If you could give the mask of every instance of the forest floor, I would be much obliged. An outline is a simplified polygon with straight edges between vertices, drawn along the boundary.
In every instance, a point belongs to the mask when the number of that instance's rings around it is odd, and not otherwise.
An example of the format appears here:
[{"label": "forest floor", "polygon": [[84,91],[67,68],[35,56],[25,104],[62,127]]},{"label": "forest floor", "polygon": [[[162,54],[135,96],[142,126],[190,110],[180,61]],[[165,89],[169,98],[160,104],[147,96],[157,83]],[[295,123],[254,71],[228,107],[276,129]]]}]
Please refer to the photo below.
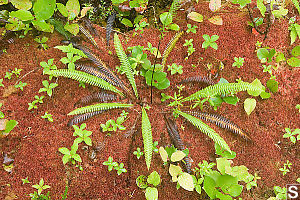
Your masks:
[{"label": "forest floor", "polygon": [[[89,159],[90,150],[78,149],[82,160],[83,172],[71,165],[64,166],[62,162],[62,154],[57,150],[61,147],[70,148],[73,142],[73,128],[66,125],[69,119],[68,113],[74,109],[74,104],[82,97],[98,89],[88,85],[84,90],[77,82],[62,77],[57,80],[58,85],[51,98],[45,95],[44,103],[37,108],[28,112],[28,103],[33,101],[47,76],[43,75],[40,62],[53,58],[58,68],[66,68],[59,61],[65,54],[53,47],[58,46],[63,38],[57,33],[49,35],[48,50],[39,49],[31,36],[16,40],[0,58],[0,78],[4,78],[6,72],[17,68],[22,69],[21,75],[28,74],[21,79],[28,84],[23,91],[10,91],[18,78],[3,81],[5,88],[0,87],[0,102],[4,104],[1,110],[7,118],[17,120],[19,125],[6,137],[0,139],[0,151],[7,154],[14,159],[12,173],[0,169],[0,199],[29,199],[28,195],[35,190],[30,185],[37,184],[42,177],[46,184],[51,186],[50,191],[53,199],[59,199],[64,191],[66,178],[70,180],[68,198],[73,200],[120,199],[144,199],[144,192],[136,186],[135,180],[139,174],[149,175],[143,158],[138,160],[132,151],[143,146],[141,133],[137,134],[131,146],[132,137],[123,137],[134,123],[139,112],[135,109],[128,109],[129,117],[124,124],[127,130],[114,133],[108,136],[100,130],[100,124],[118,117],[122,110],[118,109],[107,112],[86,121],[88,130],[94,132],[91,136],[94,145],[104,145],[103,149],[96,154],[96,159]],[[272,25],[266,41],[262,36],[251,33],[247,27],[248,13],[240,10],[236,5],[219,14],[223,19],[223,26],[214,25],[206,20],[202,23],[187,22],[198,26],[197,33],[183,34],[168,58],[168,64],[176,63],[183,66],[183,75],[168,75],[172,85],[167,89],[162,91],[153,88],[153,103],[150,105],[150,87],[147,86],[143,77],[137,77],[138,91],[142,99],[149,103],[151,109],[147,112],[151,123],[154,141],[159,141],[159,147],[170,144],[163,117],[167,103],[161,103],[161,92],[171,95],[178,91],[176,87],[180,81],[188,77],[198,75],[207,75],[206,64],[211,63],[216,66],[221,60],[225,66],[218,79],[222,77],[232,83],[238,78],[251,83],[256,77],[265,85],[270,76],[265,73],[255,51],[256,41],[263,41],[263,45],[274,48],[288,56],[291,49],[288,27],[288,19],[277,20]],[[233,161],[234,165],[245,165],[251,174],[257,173],[261,178],[258,182],[258,187],[248,192],[243,192],[243,199],[266,199],[272,195],[273,186],[284,186],[295,181],[299,177],[300,163],[299,143],[295,145],[283,137],[285,127],[300,128],[299,112],[295,107],[300,101],[300,68],[292,68],[287,65],[280,65],[276,73],[276,79],[279,83],[279,90],[268,99],[256,98],[257,106],[249,116],[244,112],[243,101],[250,96],[244,92],[237,94],[240,100],[236,106],[224,104],[215,112],[210,105],[204,107],[204,112],[217,113],[229,119],[248,133],[253,140],[253,143],[246,143],[240,138],[212,124],[207,123],[221,135],[237,155]],[[209,138],[183,119],[179,117],[176,121],[178,127],[184,126],[184,130],[180,129],[181,136],[189,150],[193,169],[201,160],[215,161],[214,144]],[[162,176],[162,182],[158,189],[160,199],[199,199],[199,194],[181,189],[177,190],[157,152],[152,159],[151,171],[155,170]],[[160,32],[154,28],[146,28],[143,34],[132,37],[132,32],[128,32],[127,43],[123,35],[120,36],[124,48],[139,45],[146,47],[149,41],[154,46],[158,45]],[[105,29],[95,26],[100,33],[96,41],[101,48],[97,55],[113,70],[119,63],[111,41],[110,50],[114,53],[110,55],[105,44]],[[107,167],[102,164],[111,155],[115,161],[124,163],[128,172],[118,176],[115,171],[108,172]],[[203,41],[202,34],[219,35],[218,50],[201,48]],[[185,39],[192,39],[196,51],[185,61],[187,47],[183,47]],[[207,3],[196,6],[196,11],[205,16],[211,16]],[[291,172],[284,176],[279,170],[287,160],[292,162]],[[232,67],[234,57],[244,57],[246,63],[240,68]],[[197,85],[186,85],[182,94],[186,96],[198,90]],[[184,29],[186,25],[183,12],[179,11],[177,24]],[[161,42],[162,50],[175,33],[169,31]],[[51,123],[41,117],[46,111],[53,115],[54,122]],[[22,184],[22,179],[27,177],[32,184]],[[129,84],[123,74],[121,79]]]}]

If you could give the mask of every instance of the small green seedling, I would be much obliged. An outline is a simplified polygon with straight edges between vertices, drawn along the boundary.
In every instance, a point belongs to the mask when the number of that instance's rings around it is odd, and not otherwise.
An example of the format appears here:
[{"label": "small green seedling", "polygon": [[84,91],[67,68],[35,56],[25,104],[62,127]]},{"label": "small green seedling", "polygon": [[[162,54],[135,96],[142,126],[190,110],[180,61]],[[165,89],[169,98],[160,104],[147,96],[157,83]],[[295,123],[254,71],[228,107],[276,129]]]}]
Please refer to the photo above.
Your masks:
[{"label": "small green seedling", "polygon": [[21,80],[16,86],[15,84],[15,88],[20,88],[20,89],[22,92],[24,88],[27,84],[28,83],[23,83]]},{"label": "small green seedling", "polygon": [[0,87],[4,87],[3,80],[4,79],[0,79]]},{"label": "small green seedling", "polygon": [[300,104],[298,104],[294,107],[299,110],[299,114],[300,112]]},{"label": "small green seedling", "polygon": [[113,158],[110,156],[108,159],[108,161],[103,162],[103,166],[104,165],[108,166],[108,171],[112,171],[113,168],[118,166],[118,163],[117,162],[113,162]]},{"label": "small green seedling", "polygon": [[218,46],[215,41],[216,41],[220,38],[219,37],[218,35],[213,35],[210,37],[209,35],[205,34],[204,33],[203,37],[205,41],[203,42],[202,47],[203,48],[207,49],[209,46],[214,49],[217,50],[218,48]]},{"label": "small green seedling", "polygon": [[54,122],[53,121],[52,115],[47,112],[44,112],[46,113],[42,116],[40,116],[44,119],[46,119],[50,122]]},{"label": "small green seedling", "polygon": [[170,175],[172,176],[172,181],[174,182],[178,182],[177,187],[181,187],[189,191],[193,191],[195,187],[193,179],[193,177],[189,174],[183,171],[180,166],[173,164],[171,164],[173,163],[183,161],[183,159],[187,156],[188,152],[188,150],[181,151],[177,150],[173,147],[174,148],[166,148],[160,147],[159,150],[160,155],[164,163],[166,163],[169,161],[173,162],[170,164],[169,171]]},{"label": "small green seedling", "polygon": [[[49,72],[51,70],[55,70],[57,69],[56,65],[53,64],[54,59],[52,58],[53,59],[49,59],[47,63],[43,61],[44,62],[40,62],[40,64],[43,68],[43,74],[47,74],[47,72]],[[49,75],[49,80],[51,80],[53,76],[51,75]]]},{"label": "small green seedling", "polygon": [[159,153],[159,149],[157,148],[158,144],[158,141],[154,141],[153,144],[153,152],[155,153]]},{"label": "small green seedling", "polygon": [[32,187],[38,190],[38,195],[41,195],[43,190],[49,189],[51,187],[49,185],[45,185],[44,182],[43,178],[41,178],[39,184],[33,185]]},{"label": "small green seedling", "polygon": [[86,86],[84,82],[79,81],[79,87],[85,88]]},{"label": "small green seedling", "polygon": [[150,51],[151,54],[158,58],[161,58],[161,54],[158,50],[157,47],[153,47],[151,43],[149,41],[148,44],[148,48],[144,48],[144,50],[146,50]]},{"label": "small green seedling", "polygon": [[23,185],[27,183],[31,183],[30,182],[28,179],[28,177],[24,178],[26,179],[22,179],[22,183]]},{"label": "small green seedling", "polygon": [[18,69],[16,68],[11,72],[16,75],[17,79],[19,77],[20,73],[23,69]]},{"label": "small green seedling", "polygon": [[123,173],[125,173],[128,171],[124,168],[124,164],[122,163],[118,164],[117,162],[113,162],[113,158],[110,156],[108,159],[108,161],[103,162],[103,166],[104,165],[108,166],[108,171],[112,171],[112,169],[113,169],[117,170],[117,174],[119,175]]},{"label": "small green seedling", "polygon": [[240,68],[242,65],[243,67],[244,62],[244,58],[240,57],[236,58],[238,57],[234,57],[234,61],[235,61],[232,66],[234,67],[237,66],[235,67]]},{"label": "small green seedling", "polygon": [[44,80],[45,81],[42,81],[43,86],[44,84],[44,88],[40,88],[39,93],[42,92],[47,92],[48,96],[49,96],[51,97],[53,92],[52,90],[59,85],[56,83],[52,83],[48,84],[50,83],[46,80]]},{"label": "small green seedling", "polygon": [[28,110],[30,110],[34,108],[35,109],[37,109],[37,105],[35,104],[39,103],[42,104],[43,102],[44,96],[38,97],[40,96],[35,95],[35,100],[32,102],[27,104],[29,105]]},{"label": "small green seedling", "polygon": [[117,131],[117,127],[120,130],[126,130],[126,127],[123,126],[122,123],[125,122],[126,118],[128,114],[128,112],[125,112],[124,109],[120,115],[120,117],[118,117],[116,121],[115,121],[111,119],[109,120],[104,124],[99,125],[101,126],[103,132],[110,131]]},{"label": "small green seedling", "polygon": [[194,39],[189,39],[191,40],[185,40],[185,44],[182,45],[184,46],[188,46],[187,54],[188,52],[188,54],[186,58],[184,59],[187,60],[188,59],[190,55],[191,55],[195,52],[195,48],[193,46],[193,42],[192,44],[193,40]]},{"label": "small green seedling", "polygon": [[287,174],[287,173],[291,171],[289,170],[291,167],[292,163],[291,162],[290,163],[288,159],[285,164],[284,162],[284,164],[283,168],[278,169],[282,172],[283,176]]},{"label": "small green seedling", "polygon": [[[143,34],[144,30],[145,27],[149,25],[150,24],[145,21],[140,22],[142,23],[136,23],[135,25],[135,29],[136,33],[138,31],[140,31],[140,34]],[[137,34],[134,33],[133,37],[134,36]]]},{"label": "small green seedling", "polygon": [[168,71],[171,71],[171,75],[177,74],[175,73],[182,74],[183,73],[183,69],[182,71],[183,66],[182,65],[178,65],[175,63],[174,63],[170,66],[169,64],[168,67]]},{"label": "small green seedling", "polygon": [[37,37],[33,40],[35,41],[40,44],[38,45],[40,46],[45,50],[49,48],[49,47],[46,43],[48,40],[48,38],[44,36],[41,38],[42,37]]},{"label": "small green seedling", "polygon": [[[148,179],[146,176],[142,175],[141,174],[138,178],[137,176],[136,182],[137,186],[142,189],[146,189],[145,192],[145,196],[147,200],[153,200],[158,199],[158,191],[156,187],[161,183],[161,179],[159,174],[155,171],[153,171],[148,177]],[[149,183],[150,185],[150,186],[148,185]],[[154,187],[151,186],[153,185]]]},{"label": "small green seedling", "polygon": [[[300,139],[300,129],[296,129],[292,132],[290,128],[285,128],[286,133],[283,135],[283,138],[289,138],[291,142],[295,144],[297,140],[298,142]],[[296,136],[297,134],[297,138]]]},{"label": "small green seedling", "polygon": [[278,186],[274,186],[274,187],[273,189],[276,196],[275,199],[286,199],[287,195],[287,188],[283,187],[282,188]]},{"label": "small green seedling", "polygon": [[191,24],[187,24],[187,29],[186,33],[191,33],[189,32],[196,33],[196,29],[199,27],[195,25],[194,24],[193,28]]},{"label": "small green seedling", "polygon": [[[0,112],[0,119],[3,119],[5,116],[3,112],[1,110]],[[0,103],[0,108],[3,106],[3,105],[4,104]]]},{"label": "small green seedling", "polygon": [[75,139],[74,142],[79,144],[79,142],[80,144],[83,140],[87,145],[92,146],[92,141],[90,137],[88,136],[91,136],[92,132],[92,131],[83,130],[86,128],[86,124],[84,122],[82,125],[81,123],[80,129],[78,126],[74,125],[73,126],[73,127],[75,130],[73,134],[73,136],[77,136],[79,137]]},{"label": "small green seedling", "polygon": [[75,165],[75,161],[80,162],[82,162],[80,155],[76,154],[76,153],[78,149],[78,143],[74,142],[72,146],[71,145],[71,150],[70,150],[65,147],[59,148],[59,152],[60,152],[65,155],[62,157],[63,164],[69,163],[67,162],[71,161],[73,165],[74,163]]},{"label": "small green seedling", "polygon": [[6,72],[4,79],[5,78],[6,78],[10,80],[11,79],[13,74],[10,72]]},{"label": "small green seedling", "polygon": [[115,170],[117,170],[117,174],[119,175],[123,173],[126,173],[128,171],[124,168],[124,164],[122,163],[118,164],[120,165],[114,167]]},{"label": "small green seedling", "polygon": [[74,63],[78,60],[82,58],[81,56],[75,55],[72,53],[67,53],[67,57],[64,57],[59,60],[64,64],[68,64],[68,69],[73,70],[75,70],[75,65]]},{"label": "small green seedling", "polygon": [[143,155],[144,155],[143,151],[140,151],[142,150],[138,147],[136,151],[133,152],[133,154],[137,156],[137,160],[138,159]]}]

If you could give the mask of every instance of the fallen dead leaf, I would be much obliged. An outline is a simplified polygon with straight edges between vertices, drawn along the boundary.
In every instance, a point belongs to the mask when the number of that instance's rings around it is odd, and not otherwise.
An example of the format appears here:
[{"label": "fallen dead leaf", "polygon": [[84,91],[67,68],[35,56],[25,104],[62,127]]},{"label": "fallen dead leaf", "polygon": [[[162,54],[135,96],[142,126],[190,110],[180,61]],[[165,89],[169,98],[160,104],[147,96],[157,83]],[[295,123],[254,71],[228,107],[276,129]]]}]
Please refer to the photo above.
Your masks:
[{"label": "fallen dead leaf", "polygon": [[10,95],[18,92],[19,90],[19,89],[14,87],[14,85],[10,85],[4,89],[2,97],[6,98],[6,97],[10,96]]},{"label": "fallen dead leaf", "polygon": [[5,164],[2,165],[5,171],[9,172],[10,173],[11,173],[14,166],[12,162],[10,165],[3,165]]},{"label": "fallen dead leaf", "polygon": [[223,25],[223,21],[221,17],[219,16],[215,16],[207,20],[210,22],[216,25]]},{"label": "fallen dead leaf", "polygon": [[6,127],[7,121],[9,120],[5,119],[0,119],[0,131],[4,131]]},{"label": "fallen dead leaf", "polygon": [[203,15],[200,14],[196,12],[190,12],[187,17],[188,18],[194,21],[199,22],[203,22]]},{"label": "fallen dead leaf", "polygon": [[6,195],[4,200],[11,200],[18,199],[17,195],[12,191],[9,191],[7,195]]}]

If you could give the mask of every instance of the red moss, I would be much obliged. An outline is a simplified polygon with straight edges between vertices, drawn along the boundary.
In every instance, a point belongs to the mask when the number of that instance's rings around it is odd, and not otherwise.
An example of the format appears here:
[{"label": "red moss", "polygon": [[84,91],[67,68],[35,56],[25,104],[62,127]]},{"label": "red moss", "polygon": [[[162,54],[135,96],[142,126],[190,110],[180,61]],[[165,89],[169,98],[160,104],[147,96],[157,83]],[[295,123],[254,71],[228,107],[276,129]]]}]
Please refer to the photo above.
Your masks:
[{"label": "red moss", "polygon": [[[66,174],[65,168],[61,160],[62,156],[57,149],[61,147],[70,148],[74,140],[72,128],[66,126],[69,117],[65,115],[74,109],[74,104],[83,96],[97,89],[89,86],[85,89],[79,88],[77,82],[63,78],[58,79],[59,86],[55,89],[52,98],[46,97],[43,104],[39,105],[37,110],[28,111],[28,103],[33,101],[46,76],[42,76],[42,69],[38,63],[53,58],[59,69],[65,67],[59,61],[64,55],[60,50],[52,48],[60,43],[61,37],[56,33],[51,35],[48,44],[51,48],[45,51],[37,49],[32,37],[16,40],[0,58],[0,77],[4,77],[6,71],[12,70],[16,67],[23,69],[22,75],[36,69],[21,80],[28,83],[23,92],[13,94],[4,100],[5,104],[1,109],[9,119],[15,119],[20,123],[12,134],[0,141],[1,152],[13,152],[15,160],[12,174],[0,170],[0,183],[3,188],[0,192],[0,196],[4,198],[10,189],[21,199],[28,199],[28,194],[35,190],[30,186],[43,178],[46,184],[50,185],[53,199],[59,199],[64,190]],[[281,149],[276,147],[277,141],[282,141],[284,127],[299,128],[299,114],[294,106],[299,102],[299,69],[283,66],[276,73],[280,91],[267,100],[257,98],[257,106],[251,115],[247,116],[243,108],[244,99],[250,97],[245,93],[238,94],[240,101],[237,106],[225,105],[218,109],[218,113],[225,116],[245,130],[254,139],[254,144],[247,144],[230,133],[210,124],[215,129],[225,138],[232,150],[238,154],[234,161],[234,165],[246,165],[251,173],[257,172],[263,178],[258,181],[259,188],[255,194],[245,193],[243,199],[258,199],[265,189],[271,188],[275,185],[284,186],[288,183],[293,183],[298,178],[299,166],[299,145],[295,147],[288,142],[280,145]],[[247,28],[247,16],[241,16],[236,8],[228,8],[229,13],[220,13],[223,19],[223,26],[213,25],[206,20],[202,23],[187,22],[198,26],[196,35],[192,33],[182,36],[169,56],[167,64],[178,63],[184,67],[182,75],[167,75],[171,80],[171,87],[165,91],[154,90],[154,103],[148,113],[152,127],[154,140],[160,141],[162,133],[167,138],[167,134],[161,113],[166,110],[165,103],[160,104],[160,92],[172,95],[176,90],[176,84],[188,76],[201,75],[207,75],[205,67],[208,62],[218,65],[217,59],[225,63],[225,68],[220,75],[231,82],[238,78],[251,83],[257,77],[265,85],[269,77],[263,70],[254,50],[256,41],[263,41],[263,36],[255,37]],[[130,162],[128,162],[128,152],[131,139],[124,137],[124,132],[113,133],[111,137],[105,137],[105,133],[99,132],[100,124],[109,119],[115,119],[120,114],[121,110],[114,110],[93,118],[87,121],[87,129],[93,131],[92,140],[97,142],[104,141],[105,149],[98,153],[96,161],[91,161],[81,148],[79,153],[83,159],[83,172],[77,169],[71,170],[71,178],[68,199],[144,199],[144,193],[135,184],[135,180],[139,174],[149,174],[145,167],[144,159],[137,160],[135,156],[130,152]],[[193,167],[199,162],[211,159],[214,154],[213,142],[192,125],[180,118],[177,121],[179,128],[182,124],[186,129],[180,131],[183,140],[189,148],[191,158],[194,160]],[[176,184],[171,182],[168,170],[164,167],[158,154],[154,154],[151,169],[159,172],[163,180],[159,188],[159,199],[197,199],[199,194],[176,189]],[[290,50],[287,19],[272,25],[268,37],[263,44],[281,51],[287,55]],[[147,46],[147,42],[151,42],[153,46],[157,46],[159,39],[159,31],[151,28],[146,30],[142,36],[131,37],[126,45],[122,36],[124,47],[138,45]],[[118,176],[114,171],[109,173],[106,166],[101,165],[109,156],[131,168],[131,177],[126,173]],[[103,51],[98,55],[107,65],[113,68],[119,64],[118,57],[108,54],[105,45],[105,34],[103,29],[99,29],[102,38],[96,40]],[[202,34],[219,35],[217,42],[219,47],[217,51],[209,47],[206,51],[200,47],[204,41]],[[144,78],[139,77],[137,82],[140,97],[150,103],[150,88],[146,86]],[[192,39],[196,52],[185,61],[187,47],[182,47],[185,39]],[[287,159],[293,163],[291,171],[286,176],[282,176],[279,169]],[[244,66],[239,69],[232,66],[234,56],[245,58]],[[130,115],[125,124],[128,129],[132,126],[138,113],[129,109]],[[211,15],[206,4],[199,4],[195,10],[205,15]],[[174,33],[169,31],[161,43],[161,53]],[[40,117],[47,111],[53,115],[54,122],[50,123]],[[187,96],[198,89],[187,84],[183,93]],[[138,134],[133,148],[142,147],[142,136]],[[22,185],[21,178],[29,177],[31,184]],[[16,79],[10,80],[4,79],[5,87],[15,83]],[[177,22],[184,30],[186,21],[182,20]],[[179,19],[183,19],[183,13],[179,12]],[[198,68],[193,68],[190,64],[196,64]],[[127,184],[128,177],[132,182]],[[207,107],[205,111],[213,111]],[[11,187],[3,186],[10,183]],[[170,143],[168,138],[165,143]],[[122,79],[127,82],[123,75]]]}]

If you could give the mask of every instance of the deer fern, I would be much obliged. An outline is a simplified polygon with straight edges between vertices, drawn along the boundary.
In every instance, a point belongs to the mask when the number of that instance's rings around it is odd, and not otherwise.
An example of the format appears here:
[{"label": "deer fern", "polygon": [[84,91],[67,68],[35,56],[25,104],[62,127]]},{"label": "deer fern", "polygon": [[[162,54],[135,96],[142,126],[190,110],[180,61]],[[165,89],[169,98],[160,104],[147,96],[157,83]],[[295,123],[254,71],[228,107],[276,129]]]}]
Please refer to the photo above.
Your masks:
[{"label": "deer fern", "polygon": [[121,64],[121,66],[125,73],[134,91],[136,97],[138,98],[138,94],[136,85],[134,77],[133,71],[130,64],[127,56],[124,51],[121,43],[119,38],[117,34],[115,32],[114,39],[114,44],[117,55],[119,57]]},{"label": "deer fern", "polygon": [[95,86],[114,92],[122,96],[124,96],[124,94],[115,87],[109,83],[95,76],[88,74],[87,73],[75,70],[64,69],[61,69],[57,70],[51,70],[46,73],[49,75],[51,75],[56,77],[58,76],[62,76],[68,78],[69,78]]},{"label": "deer fern", "polygon": [[232,83],[220,83],[213,85],[207,87],[181,100],[181,102],[190,101],[202,98],[211,97],[218,95],[231,95],[235,94],[240,91],[246,91],[249,93],[253,93],[257,94],[252,96],[258,96],[263,90],[263,86],[258,84],[257,84],[256,80],[251,83],[244,82]]},{"label": "deer fern", "polygon": [[152,136],[151,125],[148,116],[143,106],[142,109],[142,132],[144,147],[145,159],[148,170],[149,170],[151,163],[153,147],[153,143]]},{"label": "deer fern", "polygon": [[180,37],[182,36],[183,32],[184,31],[179,31],[181,32],[176,33],[176,36],[175,34],[171,40],[170,40],[165,49],[162,57],[162,64],[163,68],[164,68],[166,64],[167,58],[172,50],[175,46]]},{"label": "deer fern", "polygon": [[224,149],[230,152],[232,152],[231,151],[228,145],[223,138],[210,127],[199,119],[193,116],[181,111],[177,110],[176,113],[180,115],[186,119],[192,124],[204,133],[210,137],[213,141],[219,145]]},{"label": "deer fern", "polygon": [[79,108],[72,111],[67,115],[75,115],[87,113],[92,112],[103,110],[106,110],[118,108],[126,108],[134,106],[132,105],[134,104],[130,104],[114,103],[98,103],[100,104],[96,104]]}]

